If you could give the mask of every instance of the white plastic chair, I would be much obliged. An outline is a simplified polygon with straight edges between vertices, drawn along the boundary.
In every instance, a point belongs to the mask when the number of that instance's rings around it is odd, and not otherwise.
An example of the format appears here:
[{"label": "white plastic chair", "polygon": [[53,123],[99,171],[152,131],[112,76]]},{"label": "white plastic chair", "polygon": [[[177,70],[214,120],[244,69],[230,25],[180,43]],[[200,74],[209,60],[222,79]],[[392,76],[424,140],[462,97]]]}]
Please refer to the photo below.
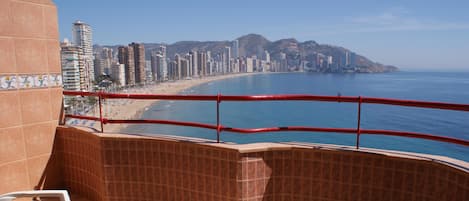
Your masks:
[{"label": "white plastic chair", "polygon": [[9,193],[1,195],[0,196],[0,201],[12,201],[16,199],[16,198],[35,197],[41,197],[58,198],[62,201],[71,201],[68,192],[65,190],[38,190],[34,191],[21,191]]}]

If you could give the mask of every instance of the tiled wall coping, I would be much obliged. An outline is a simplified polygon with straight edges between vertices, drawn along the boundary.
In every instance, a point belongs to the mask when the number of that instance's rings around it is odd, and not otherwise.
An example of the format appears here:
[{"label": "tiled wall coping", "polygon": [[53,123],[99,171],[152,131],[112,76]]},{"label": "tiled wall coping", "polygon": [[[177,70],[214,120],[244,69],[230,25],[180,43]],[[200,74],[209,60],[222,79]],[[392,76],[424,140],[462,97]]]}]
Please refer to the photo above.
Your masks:
[{"label": "tiled wall coping", "polygon": [[[134,139],[136,138],[161,140],[170,141],[189,142],[214,147],[231,150],[236,150],[240,153],[252,153],[281,150],[304,149],[316,149],[334,151],[356,152],[366,154],[375,154],[390,157],[427,161],[431,161],[452,167],[469,173],[469,163],[464,161],[444,156],[426,154],[400,151],[366,148],[361,148],[358,150],[352,146],[326,144],[312,143],[288,142],[284,143],[256,143],[246,144],[224,143],[216,143],[216,141],[204,139],[180,136],[164,135],[157,135],[153,134],[149,135],[137,135],[117,133],[100,133],[93,129],[86,127],[72,127],[80,130],[89,132],[100,137],[107,138],[129,138]],[[58,126],[64,128],[69,128],[65,126]]]},{"label": "tiled wall coping", "polygon": [[340,201],[360,200],[364,201],[385,200],[427,200],[431,201],[452,200],[469,200],[469,180],[468,163],[440,156],[362,148],[358,151],[353,147],[320,144],[300,143],[257,143],[249,144],[217,143],[211,140],[163,135],[132,135],[117,133],[101,133],[89,128],[59,126],[57,130],[54,157],[61,167],[63,181],[59,187],[67,189],[74,195],[78,195],[94,201],[162,200],[227,201],[321,200]]}]

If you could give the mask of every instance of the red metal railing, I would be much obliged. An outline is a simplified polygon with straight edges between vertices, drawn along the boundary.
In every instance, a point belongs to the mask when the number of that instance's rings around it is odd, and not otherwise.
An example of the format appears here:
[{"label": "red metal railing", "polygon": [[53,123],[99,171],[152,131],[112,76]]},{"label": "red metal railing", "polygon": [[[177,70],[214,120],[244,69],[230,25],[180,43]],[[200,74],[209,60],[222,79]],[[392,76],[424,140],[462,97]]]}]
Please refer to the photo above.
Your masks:
[{"label": "red metal railing", "polygon": [[[469,112],[469,104],[459,104],[436,102],[419,101],[364,97],[344,96],[329,96],[307,95],[262,95],[252,96],[214,95],[164,95],[142,94],[121,94],[97,92],[64,91],[63,94],[69,96],[87,96],[98,97],[99,111],[99,117],[75,115],[66,114],[64,118],[72,118],[99,121],[102,133],[104,130],[103,124],[119,124],[123,123],[132,124],[161,124],[183,126],[211,129],[217,131],[217,142],[220,142],[220,133],[224,131],[240,133],[255,133],[268,132],[291,131],[324,132],[328,132],[350,134],[356,134],[356,148],[359,149],[360,139],[360,135],[364,134],[373,135],[382,135],[406,137],[417,138],[452,143],[467,146],[469,146],[469,141],[460,139],[423,133],[400,131],[369,129],[360,129],[361,117],[361,106],[363,103],[372,104],[380,104],[413,107],[437,109],[461,111]],[[220,124],[220,104],[223,100],[224,102],[233,101],[309,101],[338,102],[357,103],[357,128],[333,128],[311,127],[303,127],[297,126],[262,128],[247,129],[226,127]],[[157,100],[173,100],[196,101],[216,101],[217,124],[215,125],[192,122],[165,120],[146,119],[136,120],[109,119],[103,117],[102,110],[102,99],[134,99]]]}]

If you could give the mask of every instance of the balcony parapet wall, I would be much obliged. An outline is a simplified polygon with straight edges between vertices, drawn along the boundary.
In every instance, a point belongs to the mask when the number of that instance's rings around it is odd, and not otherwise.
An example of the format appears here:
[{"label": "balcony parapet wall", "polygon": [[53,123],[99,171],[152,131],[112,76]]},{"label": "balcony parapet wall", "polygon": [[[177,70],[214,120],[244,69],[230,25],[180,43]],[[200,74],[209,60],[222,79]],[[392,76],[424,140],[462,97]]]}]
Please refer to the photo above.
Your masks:
[{"label": "balcony parapet wall", "polygon": [[261,143],[240,145],[219,143],[198,139],[169,136],[156,136],[152,137],[118,134],[101,134],[89,129],[70,127],[58,127],[55,144],[57,159],[61,160],[64,186],[74,194],[92,200],[250,200],[433,200],[469,200],[469,182],[468,163],[452,159],[446,157],[381,150],[365,149],[356,150],[351,147],[343,147],[328,145],[289,143]]}]

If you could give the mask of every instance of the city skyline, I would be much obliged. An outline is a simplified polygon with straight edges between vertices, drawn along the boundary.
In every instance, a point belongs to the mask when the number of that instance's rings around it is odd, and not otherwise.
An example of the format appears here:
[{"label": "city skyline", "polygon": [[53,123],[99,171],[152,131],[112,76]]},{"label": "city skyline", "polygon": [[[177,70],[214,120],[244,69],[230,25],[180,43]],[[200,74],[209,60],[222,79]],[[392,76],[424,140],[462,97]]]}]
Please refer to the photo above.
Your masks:
[{"label": "city skyline", "polygon": [[[207,0],[186,3],[183,7],[176,2],[146,1],[118,2],[108,1],[91,2],[87,0],[76,2],[57,0],[61,38],[69,36],[68,24],[78,19],[85,21],[95,28],[95,43],[107,45],[127,44],[132,41],[151,43],[171,43],[188,40],[200,41],[219,40],[233,40],[240,36],[251,33],[257,33],[265,36],[271,41],[293,37],[300,41],[314,40],[322,44],[328,44],[346,47],[375,61],[401,67],[402,69],[469,70],[469,57],[465,56],[469,50],[468,42],[469,18],[464,8],[469,7],[469,2],[455,1],[448,3],[442,3],[434,1],[425,1],[425,6],[418,2],[397,1],[389,2],[373,2],[369,1],[351,2],[341,2],[338,7],[336,3],[326,2],[294,1],[287,4],[269,1],[255,1],[218,2]],[[128,10],[137,9],[140,14],[120,16]],[[179,15],[172,13],[177,7]]]}]

